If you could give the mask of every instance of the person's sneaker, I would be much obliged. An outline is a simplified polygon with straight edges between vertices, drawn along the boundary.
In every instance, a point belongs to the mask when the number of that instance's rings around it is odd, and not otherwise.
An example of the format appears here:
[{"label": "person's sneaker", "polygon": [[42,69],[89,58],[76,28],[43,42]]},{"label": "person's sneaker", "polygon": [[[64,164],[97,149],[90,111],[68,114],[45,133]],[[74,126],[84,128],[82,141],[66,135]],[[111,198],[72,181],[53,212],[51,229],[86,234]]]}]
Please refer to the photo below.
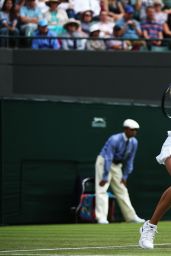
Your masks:
[{"label": "person's sneaker", "polygon": [[146,220],[139,217],[136,215],[134,218],[134,219],[128,221],[128,222],[135,223],[144,223],[145,221]]},{"label": "person's sneaker", "polygon": [[144,223],[145,221],[146,220],[139,217],[137,215],[133,221],[135,223]]},{"label": "person's sneaker", "polygon": [[154,247],[154,241],[155,235],[157,232],[157,225],[150,224],[148,219],[148,222],[147,220],[144,224],[140,229],[140,232],[141,236],[139,241],[139,245],[141,248],[148,249],[153,249]]},{"label": "person's sneaker", "polygon": [[100,224],[109,224],[108,220],[98,220],[97,223]]}]

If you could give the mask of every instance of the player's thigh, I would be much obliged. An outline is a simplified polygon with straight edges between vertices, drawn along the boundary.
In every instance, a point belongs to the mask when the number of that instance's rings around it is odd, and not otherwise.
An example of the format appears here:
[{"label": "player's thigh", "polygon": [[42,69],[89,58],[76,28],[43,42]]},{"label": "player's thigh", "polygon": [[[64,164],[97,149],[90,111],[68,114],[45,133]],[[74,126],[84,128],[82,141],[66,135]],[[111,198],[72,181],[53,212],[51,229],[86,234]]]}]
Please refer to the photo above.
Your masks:
[{"label": "player's thigh", "polygon": [[171,175],[171,157],[170,155],[167,159],[166,157],[165,164],[166,168],[169,174]]}]

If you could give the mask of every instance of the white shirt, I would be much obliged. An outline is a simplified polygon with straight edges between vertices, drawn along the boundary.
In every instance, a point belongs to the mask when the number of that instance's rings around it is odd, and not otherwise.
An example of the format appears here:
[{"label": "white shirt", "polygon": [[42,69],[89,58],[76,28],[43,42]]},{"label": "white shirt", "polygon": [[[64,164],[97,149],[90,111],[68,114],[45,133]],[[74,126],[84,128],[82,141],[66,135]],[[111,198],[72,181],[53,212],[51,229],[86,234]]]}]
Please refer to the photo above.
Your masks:
[{"label": "white shirt", "polygon": [[95,13],[93,13],[94,16],[98,16],[100,13],[101,8],[100,7],[100,1],[98,0],[73,0],[74,8],[74,9],[76,13],[83,12],[87,10],[91,10]]}]

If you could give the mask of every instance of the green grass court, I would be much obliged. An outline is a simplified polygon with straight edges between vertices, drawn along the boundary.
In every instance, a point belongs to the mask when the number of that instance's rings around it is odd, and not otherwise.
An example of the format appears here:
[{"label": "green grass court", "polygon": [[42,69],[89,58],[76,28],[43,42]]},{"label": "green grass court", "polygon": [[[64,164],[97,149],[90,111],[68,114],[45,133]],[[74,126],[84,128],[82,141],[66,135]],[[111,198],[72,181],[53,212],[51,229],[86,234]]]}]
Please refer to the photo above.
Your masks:
[{"label": "green grass court", "polygon": [[107,225],[87,224],[45,225],[12,226],[0,226],[0,255],[42,255],[46,256],[53,255],[95,255],[120,255],[124,256],[129,255],[163,255],[171,255],[171,222],[160,222],[158,229],[158,233],[155,241],[156,247],[154,250],[144,250],[138,247],[139,231],[140,224],[115,223]]}]

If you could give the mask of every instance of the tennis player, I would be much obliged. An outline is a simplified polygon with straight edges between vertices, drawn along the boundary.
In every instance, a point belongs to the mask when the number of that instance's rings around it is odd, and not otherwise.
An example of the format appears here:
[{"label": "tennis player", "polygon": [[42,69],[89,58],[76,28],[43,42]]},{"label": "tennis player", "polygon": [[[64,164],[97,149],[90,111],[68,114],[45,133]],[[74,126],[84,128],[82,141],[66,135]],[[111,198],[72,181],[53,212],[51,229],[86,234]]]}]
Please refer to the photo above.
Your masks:
[{"label": "tennis player", "polygon": [[[152,216],[150,220],[146,221],[142,227],[140,229],[141,236],[139,241],[139,245],[141,248],[148,249],[153,249],[154,247],[154,241],[155,235],[157,232],[157,225],[159,221],[163,216],[167,210],[171,207],[171,186],[165,190],[160,199]],[[164,164],[169,174],[171,175],[171,131],[168,131],[168,136],[163,145],[160,153],[156,158],[159,164]]]}]

